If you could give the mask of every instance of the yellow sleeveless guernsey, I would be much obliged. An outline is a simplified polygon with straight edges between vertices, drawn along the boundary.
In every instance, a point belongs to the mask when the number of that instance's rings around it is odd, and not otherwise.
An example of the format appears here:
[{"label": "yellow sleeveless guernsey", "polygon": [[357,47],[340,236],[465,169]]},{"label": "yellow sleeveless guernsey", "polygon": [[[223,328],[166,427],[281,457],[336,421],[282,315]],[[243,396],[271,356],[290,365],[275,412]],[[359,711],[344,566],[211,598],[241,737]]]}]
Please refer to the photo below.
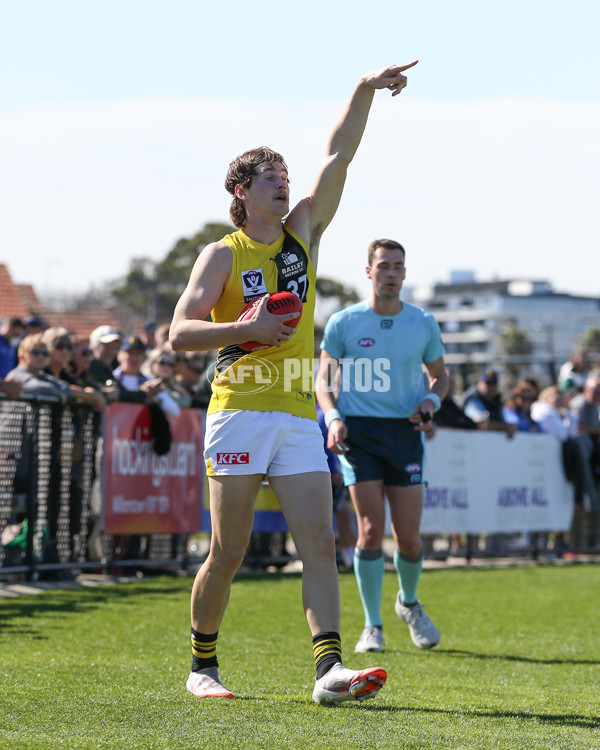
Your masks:
[{"label": "yellow sleeveless guernsey", "polygon": [[316,275],[305,246],[299,238],[285,227],[280,237],[274,243],[267,245],[254,241],[241,230],[226,236],[222,239],[232,250],[232,269],[226,288],[211,314],[214,322],[229,322],[235,320],[247,303],[267,293],[290,291],[297,294],[303,302],[303,313],[294,335],[279,347],[272,347],[252,352],[244,352],[237,344],[219,349],[215,379],[212,384],[212,396],[208,409],[208,414],[230,410],[279,411],[316,420],[315,402],[313,390],[314,316]]}]

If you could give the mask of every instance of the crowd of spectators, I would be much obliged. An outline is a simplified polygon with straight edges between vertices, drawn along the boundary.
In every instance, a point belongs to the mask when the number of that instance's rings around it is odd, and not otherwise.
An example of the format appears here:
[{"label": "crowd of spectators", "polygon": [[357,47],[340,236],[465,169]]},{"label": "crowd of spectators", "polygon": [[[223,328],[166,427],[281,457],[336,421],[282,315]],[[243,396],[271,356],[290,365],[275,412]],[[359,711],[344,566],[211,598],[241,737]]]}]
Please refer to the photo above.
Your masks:
[{"label": "crowd of spectators", "polygon": [[[476,383],[464,390],[462,396],[456,395],[456,373],[449,367],[450,385],[449,391],[434,419],[435,426],[456,429],[479,429],[505,432],[508,440],[517,432],[551,435],[561,443],[565,475],[573,487],[574,510],[569,542],[571,547],[597,548],[600,543],[598,488],[600,481],[600,361],[592,363],[586,353],[578,351],[561,368],[557,381],[540,389],[537,377],[525,376],[508,389],[505,398],[501,393],[499,372],[487,367],[480,373]],[[451,549],[459,550],[465,542],[455,534],[451,541]],[[564,545],[564,535],[556,534],[557,549]]]},{"label": "crowd of spectators", "polygon": [[[0,328],[0,393],[8,400],[38,395],[49,396],[70,407],[73,421],[72,459],[69,524],[71,561],[86,559],[89,551],[78,546],[83,497],[83,426],[90,412],[96,414],[95,434],[100,437],[100,416],[106,405],[116,402],[149,404],[175,419],[183,408],[207,408],[215,358],[213,352],[173,352],[168,340],[169,324],[149,321],[128,336],[108,325],[99,325],[87,337],[60,327],[47,327],[37,315],[26,319],[10,318]],[[585,352],[577,351],[561,368],[556,382],[540,387],[536,378],[524,377],[503,390],[498,369],[483,368],[474,384],[457,393],[458,373],[448,367],[450,388],[433,420],[436,427],[504,432],[509,440],[518,432],[550,434],[562,444],[565,473],[573,487],[574,513],[569,542],[573,546],[593,547],[598,544],[600,457],[600,362],[594,363]],[[6,527],[17,528],[25,516],[25,494],[31,457],[25,447],[14,475],[13,512]],[[48,507],[44,543],[44,560],[57,560],[56,544],[58,509]],[[347,506],[341,502],[336,512],[342,538],[340,546],[345,556],[349,555],[352,523],[344,514]],[[1,420],[14,425],[18,415],[4,403]],[[450,550],[464,549],[465,539],[453,534]],[[14,556],[5,554],[4,565],[14,561]]]}]

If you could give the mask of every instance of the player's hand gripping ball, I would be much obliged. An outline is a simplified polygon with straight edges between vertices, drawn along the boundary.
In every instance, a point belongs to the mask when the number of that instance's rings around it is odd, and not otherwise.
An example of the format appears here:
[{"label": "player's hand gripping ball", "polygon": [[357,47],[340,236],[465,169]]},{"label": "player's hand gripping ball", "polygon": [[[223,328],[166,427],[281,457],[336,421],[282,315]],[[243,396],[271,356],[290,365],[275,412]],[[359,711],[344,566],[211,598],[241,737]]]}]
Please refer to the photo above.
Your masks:
[{"label": "player's hand gripping ball", "polygon": [[[271,313],[277,315],[282,315],[299,312],[300,314],[297,318],[287,321],[286,325],[295,329],[302,317],[303,307],[302,303],[297,295],[286,291],[282,291],[271,294],[267,306],[267,310]],[[256,308],[262,297],[258,297],[245,306],[236,319],[237,321],[248,320],[253,318]],[[271,348],[271,345],[265,344],[255,341],[249,341],[239,345],[241,349],[248,352]]]}]

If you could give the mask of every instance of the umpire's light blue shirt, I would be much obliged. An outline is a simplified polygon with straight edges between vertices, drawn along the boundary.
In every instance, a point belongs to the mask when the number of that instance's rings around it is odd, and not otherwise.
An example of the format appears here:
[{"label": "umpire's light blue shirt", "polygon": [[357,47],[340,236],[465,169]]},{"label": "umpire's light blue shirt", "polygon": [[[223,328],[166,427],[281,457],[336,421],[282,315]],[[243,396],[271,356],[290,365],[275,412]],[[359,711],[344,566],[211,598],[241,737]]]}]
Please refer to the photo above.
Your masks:
[{"label": "umpire's light blue shirt", "polygon": [[445,353],[438,324],[431,314],[412,304],[402,301],[403,309],[395,316],[382,316],[374,312],[366,300],[333,314],[326,325],[321,347],[341,362],[341,382],[337,408],[343,416],[363,416],[387,418],[408,418],[425,395],[425,382],[421,363],[435,361]]}]

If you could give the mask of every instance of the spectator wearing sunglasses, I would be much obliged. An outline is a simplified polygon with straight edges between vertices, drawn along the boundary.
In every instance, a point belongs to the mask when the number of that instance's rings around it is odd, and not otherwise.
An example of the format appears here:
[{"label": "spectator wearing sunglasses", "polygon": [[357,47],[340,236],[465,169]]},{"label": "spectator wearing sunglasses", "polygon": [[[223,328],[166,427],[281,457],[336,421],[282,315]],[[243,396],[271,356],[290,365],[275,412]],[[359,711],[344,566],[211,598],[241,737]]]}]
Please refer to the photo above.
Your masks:
[{"label": "spectator wearing sunglasses", "polygon": [[180,413],[180,407],[168,393],[165,388],[164,377],[153,375],[149,377],[144,374],[142,367],[146,358],[146,348],[139,337],[132,335],[126,339],[118,355],[119,366],[114,370],[113,375],[122,387],[130,391],[138,390],[145,393],[147,400],[157,402],[168,416],[176,418]]},{"label": "spectator wearing sunglasses", "polygon": [[20,383],[22,387],[22,395],[30,394],[56,396],[65,404],[72,397],[73,392],[68,384],[44,370],[48,362],[48,350],[42,339],[42,333],[26,335],[21,341],[18,348],[19,365],[8,373],[7,378]]},{"label": "spectator wearing sunglasses", "polygon": [[536,400],[538,395],[530,380],[524,379],[519,381],[512,391],[509,399],[505,404],[502,412],[504,419],[507,423],[516,425],[518,432],[538,433],[541,432],[540,426],[535,422],[531,416],[531,407]]},{"label": "spectator wearing sunglasses", "polygon": [[184,388],[180,385],[175,376],[175,354],[169,344],[167,343],[155,348],[149,353],[147,361],[142,368],[142,372],[150,378],[161,378],[165,389],[165,391],[176,403],[181,408],[187,408],[191,407],[191,397]]},{"label": "spectator wearing sunglasses", "polygon": [[68,369],[70,374],[78,385],[83,386],[91,386],[100,389],[101,385],[93,379],[89,371],[89,367],[93,354],[89,342],[89,337],[81,334],[72,334],[70,338],[73,346],[71,359],[68,365]]},{"label": "spectator wearing sunglasses", "polygon": [[214,360],[209,360],[203,352],[187,351],[177,353],[175,361],[175,376],[178,384],[189,397],[191,408],[207,408],[211,395],[211,374],[214,375]]},{"label": "spectator wearing sunglasses", "polygon": [[45,330],[42,334],[42,340],[48,351],[48,357],[45,368],[45,372],[69,384],[72,391],[72,400],[80,404],[90,406],[96,411],[102,411],[106,403],[101,393],[95,388],[88,385],[79,385],[71,370],[70,365],[72,359],[73,345],[71,338],[67,329],[62,327],[52,327]]}]

